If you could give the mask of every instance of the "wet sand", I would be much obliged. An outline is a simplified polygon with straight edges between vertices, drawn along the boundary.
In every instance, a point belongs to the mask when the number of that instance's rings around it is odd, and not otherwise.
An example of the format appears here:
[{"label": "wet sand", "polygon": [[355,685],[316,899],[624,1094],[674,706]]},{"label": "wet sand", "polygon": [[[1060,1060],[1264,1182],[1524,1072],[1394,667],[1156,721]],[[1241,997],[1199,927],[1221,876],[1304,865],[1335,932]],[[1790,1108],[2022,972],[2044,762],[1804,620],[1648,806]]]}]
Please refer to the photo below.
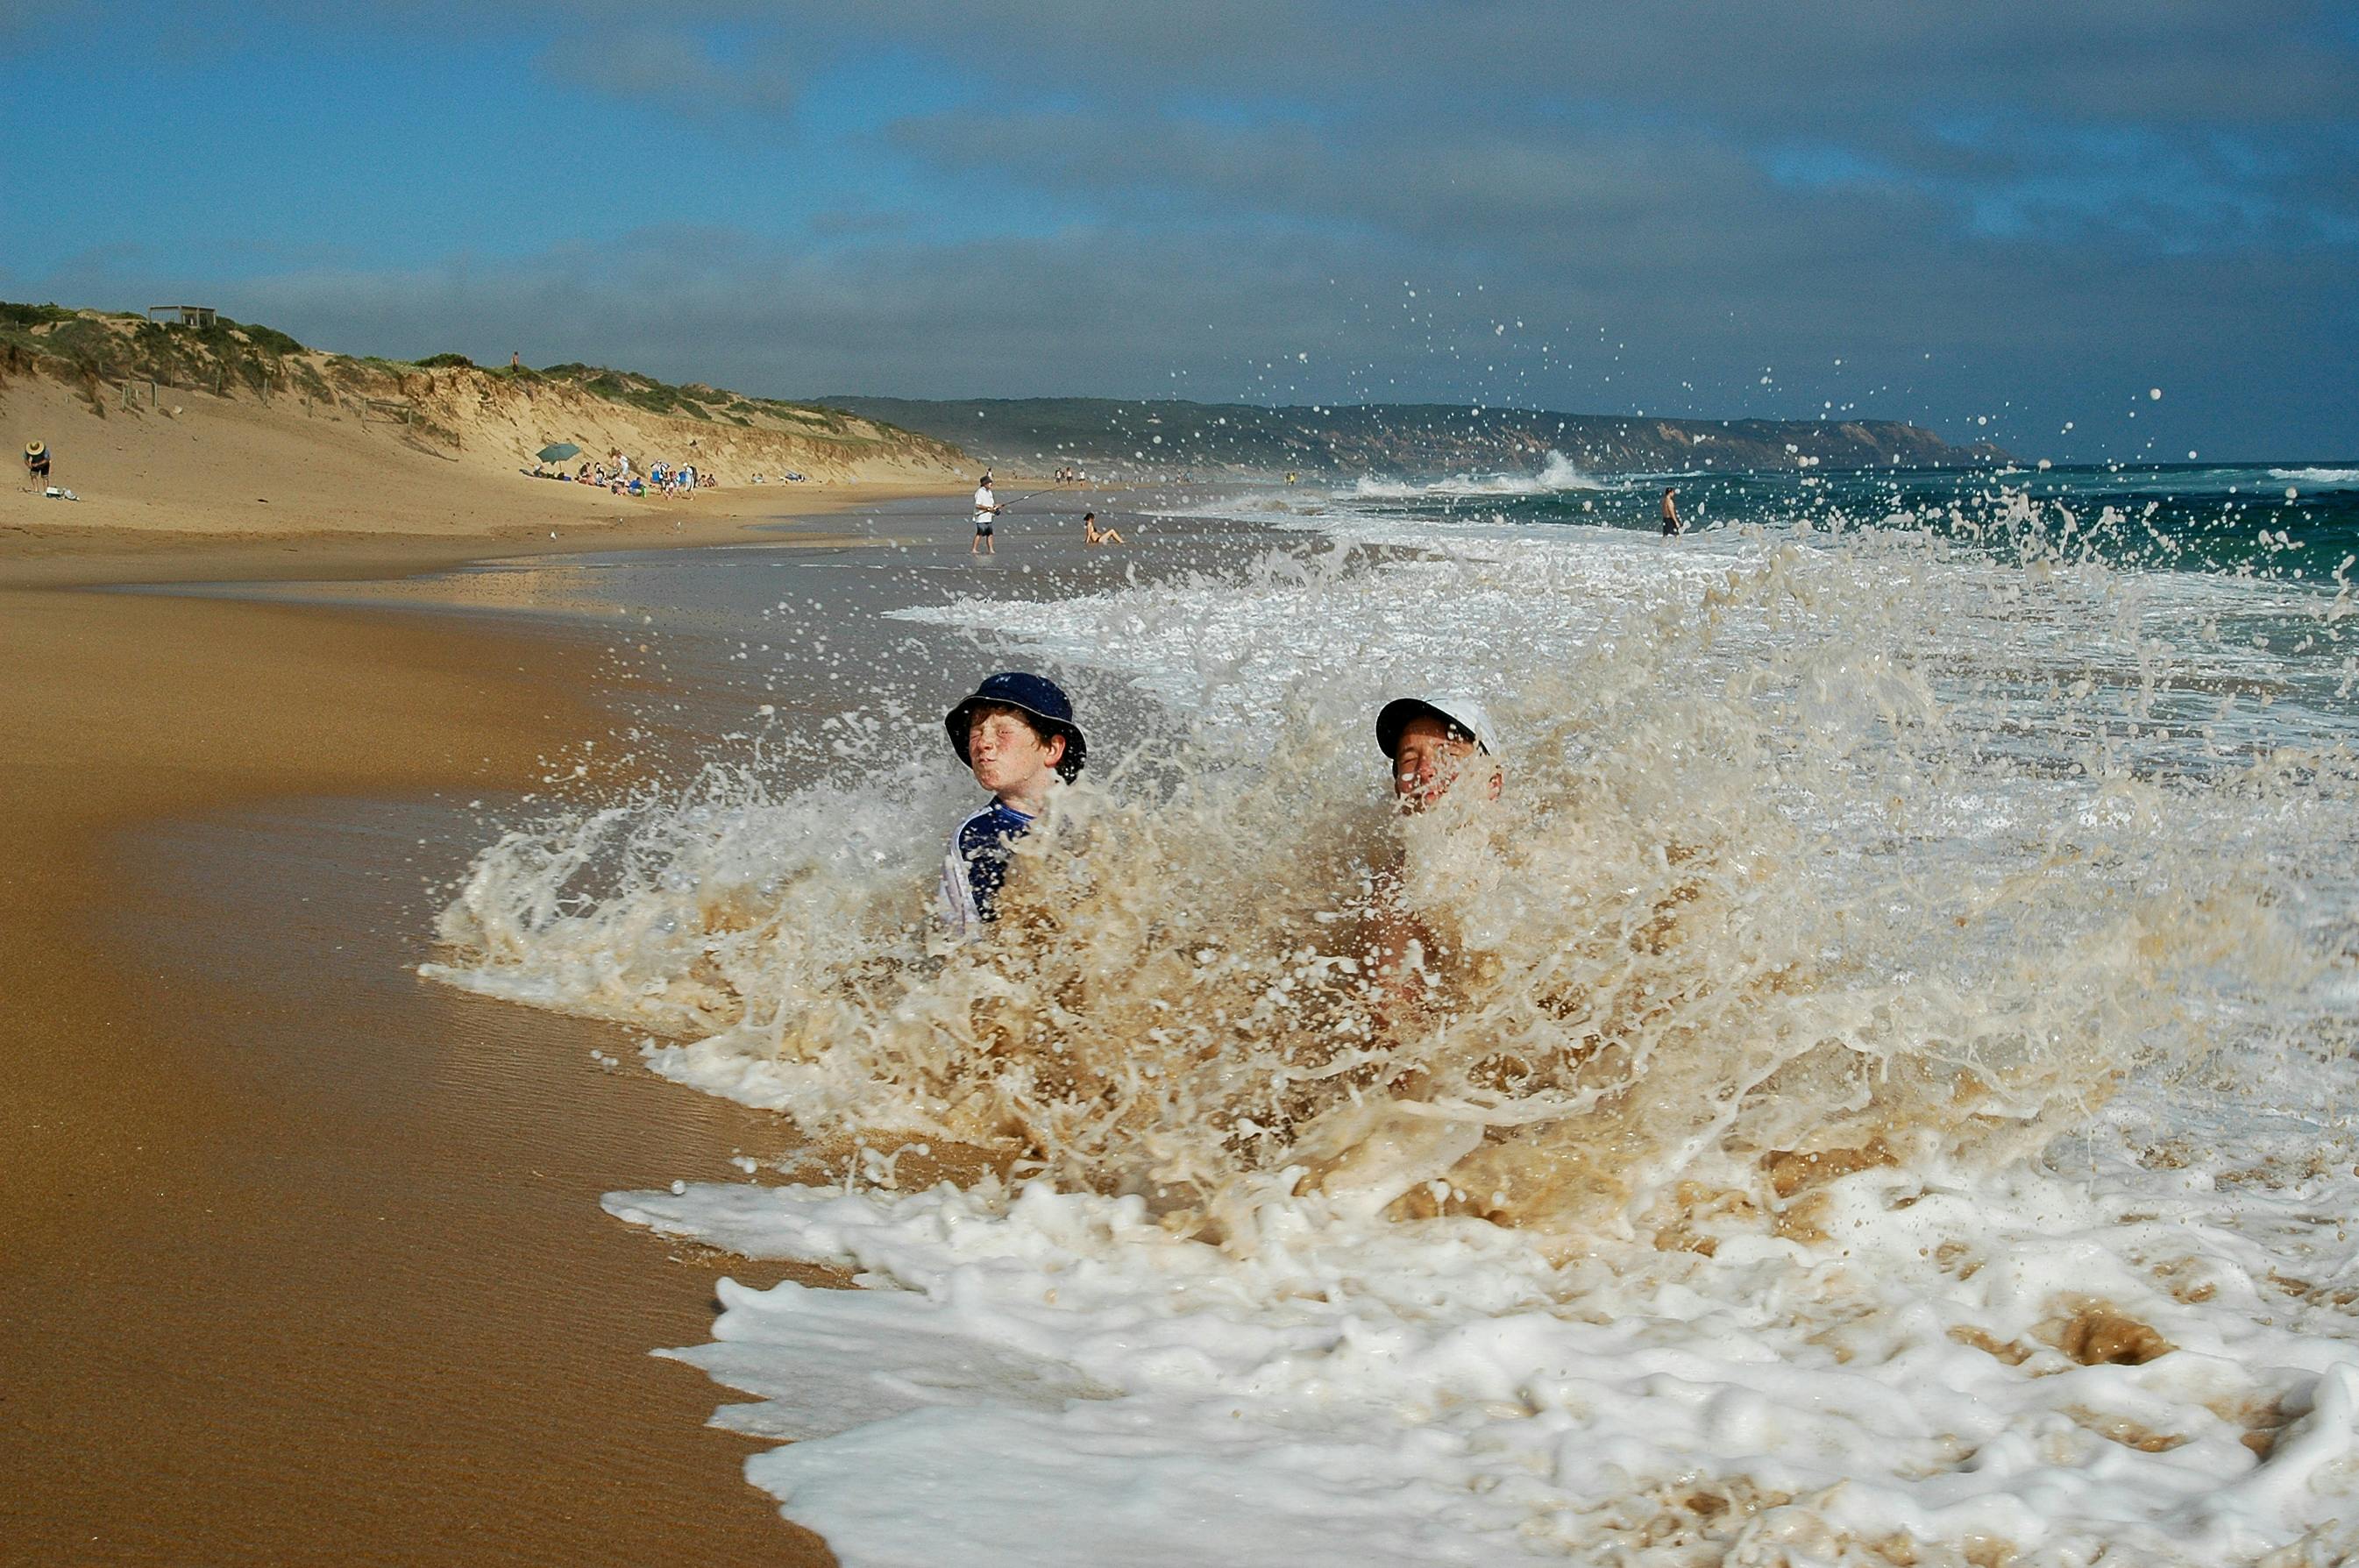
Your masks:
[{"label": "wet sand", "polygon": [[[0,984],[14,1005],[0,1098],[0,1557],[43,1563],[822,1563],[828,1553],[739,1477],[752,1442],[702,1426],[722,1392],[650,1349],[707,1339],[715,1278],[769,1283],[789,1271],[689,1251],[607,1217],[603,1193],[677,1179],[743,1179],[729,1157],[796,1152],[786,1123],[651,1078],[617,1030],[461,994],[416,979],[443,883],[486,841],[501,806],[615,725],[612,625],[540,611],[575,606],[582,563],[527,560],[512,538],[205,542],[0,558],[0,580],[241,582],[240,598],[0,588],[0,716],[20,761],[0,774]],[[1034,597],[1231,564],[1271,542],[1266,530],[1175,527],[1154,550],[1084,552],[1061,515],[1011,530],[999,563],[971,563],[956,505],[875,495],[864,517],[715,530],[712,542],[785,547],[614,557],[634,605],[689,584],[759,602],[793,579],[931,677],[974,662],[964,634],[874,620],[874,611],[949,591]],[[697,667],[689,638],[674,643],[687,732],[747,707],[742,665]],[[871,665],[851,658],[767,696],[825,707]],[[492,555],[498,568],[409,575]]]},{"label": "wet sand", "polygon": [[0,988],[10,1011],[0,1098],[0,1558],[38,1563],[826,1562],[824,1551],[737,1477],[745,1441],[700,1427],[715,1400],[704,1379],[647,1351],[702,1338],[719,1264],[614,1224],[596,1206],[604,1190],[680,1176],[723,1175],[729,1152],[776,1153],[788,1138],[774,1120],[591,1063],[590,1046],[628,1054],[613,1032],[454,995],[414,979],[429,906],[421,881],[462,865],[483,830],[461,802],[533,784],[541,759],[605,724],[585,697],[599,649],[580,635],[289,606],[113,594],[0,592],[0,719],[13,753],[0,778]]}]

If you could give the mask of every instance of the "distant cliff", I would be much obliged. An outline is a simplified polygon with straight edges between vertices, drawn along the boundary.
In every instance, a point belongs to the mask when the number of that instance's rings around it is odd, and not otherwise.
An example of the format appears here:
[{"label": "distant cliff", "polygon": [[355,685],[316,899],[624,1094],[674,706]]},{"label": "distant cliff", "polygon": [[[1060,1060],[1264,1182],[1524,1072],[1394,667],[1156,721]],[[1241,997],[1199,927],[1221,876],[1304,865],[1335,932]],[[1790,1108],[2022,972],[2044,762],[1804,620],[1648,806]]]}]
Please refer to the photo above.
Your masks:
[{"label": "distant cliff", "polygon": [[1538,469],[1554,450],[1589,471],[1958,467],[2006,462],[2009,454],[1987,442],[1955,448],[1919,426],[1884,420],[1811,421],[1672,419],[1430,405],[1285,407],[1073,398],[942,401],[833,395],[818,402],[949,442],[989,462],[1037,470],[1073,462],[1106,478],[1173,474],[1386,473],[1408,477]]}]

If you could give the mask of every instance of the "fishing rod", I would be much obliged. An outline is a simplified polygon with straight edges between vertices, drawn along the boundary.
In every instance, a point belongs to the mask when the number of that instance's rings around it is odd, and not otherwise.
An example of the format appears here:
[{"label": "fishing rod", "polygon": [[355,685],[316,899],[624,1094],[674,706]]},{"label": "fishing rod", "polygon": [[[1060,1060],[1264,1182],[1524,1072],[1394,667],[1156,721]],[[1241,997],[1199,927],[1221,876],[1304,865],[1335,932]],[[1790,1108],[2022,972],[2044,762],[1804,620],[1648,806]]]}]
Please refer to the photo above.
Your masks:
[{"label": "fishing rod", "polygon": [[1052,485],[1020,496],[1010,502],[998,504],[997,514],[1003,515],[1023,503],[1041,494],[1047,493],[1062,487]]}]

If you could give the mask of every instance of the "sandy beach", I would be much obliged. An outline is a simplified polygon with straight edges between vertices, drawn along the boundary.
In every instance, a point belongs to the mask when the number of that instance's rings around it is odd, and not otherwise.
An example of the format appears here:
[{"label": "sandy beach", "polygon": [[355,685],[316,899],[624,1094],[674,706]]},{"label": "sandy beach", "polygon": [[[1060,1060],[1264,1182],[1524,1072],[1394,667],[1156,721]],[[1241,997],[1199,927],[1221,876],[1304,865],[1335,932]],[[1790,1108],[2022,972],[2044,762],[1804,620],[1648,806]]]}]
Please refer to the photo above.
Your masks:
[{"label": "sandy beach", "polygon": [[[529,576],[534,557],[752,544],[850,563],[917,536],[947,566],[965,565],[962,496],[887,482],[800,492],[794,520],[749,501],[548,530],[527,483],[491,528],[96,528],[0,534],[0,649],[20,676],[0,692],[0,719],[22,750],[0,786],[0,978],[21,1002],[0,1113],[17,1132],[0,1159],[0,1328],[19,1348],[1,1400],[0,1458],[21,1481],[0,1502],[5,1535],[46,1563],[829,1561],[737,1473],[755,1444],[701,1426],[714,1401],[704,1379],[647,1354],[708,1334],[714,1280],[840,1281],[822,1269],[760,1264],[648,1237],[600,1211],[602,1193],[688,1174],[723,1180],[740,1152],[771,1161],[800,1148],[788,1123],[594,1061],[635,1053],[627,1032],[464,996],[416,978],[430,948],[434,893],[490,834],[489,816],[614,727],[610,633],[576,618],[535,616],[454,567],[492,557]],[[1181,571],[1221,558],[1217,536],[1151,557],[1082,551],[1061,517],[1019,522],[1003,591],[1080,590],[1135,568]],[[860,572],[846,626],[908,592]],[[625,777],[593,764],[585,785],[612,788]]]},{"label": "sandy beach", "polygon": [[2321,5],[1856,9],[1485,7],[960,6],[203,6],[0,5],[6,198],[0,210],[0,1568],[1407,1568],[1536,1562],[1658,1568],[2359,1568],[2359,442],[2348,368],[2359,347],[2359,29]]},{"label": "sandy beach", "polygon": [[[561,487],[518,484],[503,509],[349,526],[371,503],[353,494],[332,529],[16,528],[0,543],[0,643],[15,676],[0,693],[0,719],[18,748],[0,791],[0,977],[18,1004],[0,1112],[11,1129],[0,1192],[0,1323],[12,1345],[0,1443],[10,1474],[0,1529],[25,1560],[52,1563],[825,1561],[734,1473],[743,1439],[698,1430],[712,1400],[701,1379],[646,1355],[704,1332],[713,1255],[650,1241],[599,1212],[600,1192],[788,1143],[776,1119],[679,1094],[636,1074],[597,1074],[585,1052],[628,1050],[623,1035],[451,995],[415,979],[430,918],[420,875],[447,875],[480,830],[462,801],[511,797],[606,719],[593,703],[598,643],[578,630],[81,589],[124,582],[368,579],[556,548],[740,538],[759,506],[576,520],[553,541],[533,504]],[[837,505],[907,489],[837,487]]]},{"label": "sandy beach", "polygon": [[607,1221],[595,1198],[629,1169],[644,1179],[775,1135],[763,1119],[684,1103],[622,1076],[584,1096],[582,1029],[536,1030],[496,1009],[434,996],[394,966],[419,938],[392,917],[416,896],[408,865],[362,834],[335,912],[316,862],[251,884],[255,849],[179,877],[159,865],[157,834],[241,832],[285,801],[515,789],[592,720],[579,695],[589,652],[566,641],[303,609],[109,595],[9,592],[0,627],[15,671],[0,707],[21,752],[0,799],[0,974],[17,1004],[3,1113],[12,1130],[0,1215],[7,1338],[5,1533],[25,1562],[663,1561],[692,1525],[700,1559],[815,1561],[715,1450],[739,1442],[695,1431],[710,1396],[645,1351],[698,1332],[701,1299],[668,1252]]}]

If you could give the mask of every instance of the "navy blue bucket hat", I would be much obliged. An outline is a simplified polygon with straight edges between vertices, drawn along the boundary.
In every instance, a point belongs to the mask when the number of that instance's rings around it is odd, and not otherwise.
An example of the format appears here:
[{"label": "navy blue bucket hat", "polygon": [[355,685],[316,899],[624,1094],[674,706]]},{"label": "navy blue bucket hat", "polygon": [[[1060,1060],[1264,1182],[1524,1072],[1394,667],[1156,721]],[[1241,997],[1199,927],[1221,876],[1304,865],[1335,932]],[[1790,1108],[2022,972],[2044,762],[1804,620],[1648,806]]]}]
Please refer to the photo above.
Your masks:
[{"label": "navy blue bucket hat", "polygon": [[1043,676],[1023,672],[1003,672],[987,676],[972,694],[945,715],[944,725],[951,744],[962,763],[969,763],[968,719],[973,709],[980,706],[1003,706],[1018,709],[1033,719],[1043,734],[1060,734],[1066,738],[1066,749],[1056,771],[1070,784],[1082,769],[1087,747],[1083,732],[1074,720],[1071,700],[1059,686]]}]

